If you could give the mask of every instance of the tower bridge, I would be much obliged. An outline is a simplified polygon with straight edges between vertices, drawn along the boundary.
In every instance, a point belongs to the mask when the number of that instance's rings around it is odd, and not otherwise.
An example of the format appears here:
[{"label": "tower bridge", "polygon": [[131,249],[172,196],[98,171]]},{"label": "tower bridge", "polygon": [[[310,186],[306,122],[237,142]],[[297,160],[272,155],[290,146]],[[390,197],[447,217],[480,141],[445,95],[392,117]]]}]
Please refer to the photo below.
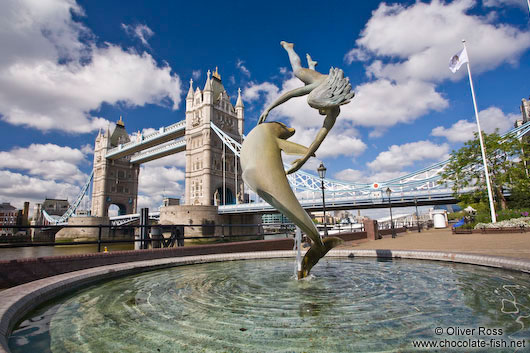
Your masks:
[{"label": "tower bridge", "polygon": [[[193,222],[189,215],[195,213],[197,223],[210,219],[222,223],[226,220],[218,217],[242,216],[230,223],[244,223],[244,216],[276,211],[244,185],[239,162],[239,154],[243,138],[244,108],[240,89],[235,105],[232,104],[217,70],[211,74],[209,70],[203,90],[198,87],[194,88],[192,79],[186,98],[185,119],[147,134],[128,135],[121,117],[112,133],[109,129],[98,133],[95,143],[93,170],[81,193],[62,217],[52,217],[43,212],[44,217],[50,224],[65,224],[73,216],[83,197],[87,194],[92,181],[91,214],[97,218],[107,218],[109,206],[116,205],[119,209],[119,216],[113,217],[116,224],[132,221],[138,217],[137,208],[138,180],[141,164],[176,153],[185,152],[186,159],[184,204],[163,212],[153,212],[151,217],[167,223],[169,217],[176,217],[182,220]],[[324,179],[327,209],[332,210],[387,207],[388,199],[383,191],[389,187],[392,191],[391,201],[393,206],[429,205],[456,203],[451,186],[438,183],[449,159],[397,178],[376,183],[358,183]],[[309,211],[322,209],[320,178],[304,171],[299,171],[288,176],[289,181],[302,206]],[[505,135],[513,134],[520,138],[530,132],[530,122],[524,121]]]},{"label": "tower bridge", "polygon": [[198,87],[194,88],[191,80],[186,100],[186,114],[185,119],[146,135],[139,133],[132,137],[126,132],[124,123],[120,118],[113,131],[100,132],[96,139],[94,157],[94,176],[92,198],[92,215],[98,217],[108,217],[108,207],[113,204],[118,206],[120,215],[136,213],[137,207],[138,179],[141,164],[176,153],[186,152],[185,199],[187,205],[220,205],[234,203],[241,200],[243,185],[237,159],[226,153],[226,148],[218,139],[216,135],[211,134],[210,123],[219,126],[227,136],[238,142],[242,141],[244,118],[244,106],[239,92],[235,107],[230,101],[217,70],[211,75],[209,70],[203,90]]}]

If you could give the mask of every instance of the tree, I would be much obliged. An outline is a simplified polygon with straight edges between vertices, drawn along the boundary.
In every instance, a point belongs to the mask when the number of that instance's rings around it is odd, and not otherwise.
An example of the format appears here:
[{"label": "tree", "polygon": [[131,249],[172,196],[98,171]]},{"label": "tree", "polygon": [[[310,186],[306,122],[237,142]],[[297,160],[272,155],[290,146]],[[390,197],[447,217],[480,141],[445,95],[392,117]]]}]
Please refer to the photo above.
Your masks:
[{"label": "tree", "polygon": [[[515,198],[523,201],[528,199],[530,185],[526,168],[527,162],[526,150],[530,150],[528,144],[512,135],[501,137],[497,132],[490,134],[483,134],[486,157],[494,201],[504,210],[508,205],[504,192],[510,192]],[[478,133],[474,134],[474,139],[468,141],[457,151],[453,151],[448,164],[441,175],[442,183],[453,182],[453,189],[455,196],[466,203],[479,202],[488,202],[488,196]]]}]

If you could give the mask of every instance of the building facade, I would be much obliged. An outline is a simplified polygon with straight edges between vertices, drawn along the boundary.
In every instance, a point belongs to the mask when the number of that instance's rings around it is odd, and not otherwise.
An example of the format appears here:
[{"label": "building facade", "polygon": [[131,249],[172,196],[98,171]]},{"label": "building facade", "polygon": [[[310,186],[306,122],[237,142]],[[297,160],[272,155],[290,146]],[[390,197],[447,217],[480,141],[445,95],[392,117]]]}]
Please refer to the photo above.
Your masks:
[{"label": "building facade", "polygon": [[190,205],[219,205],[240,203],[244,196],[244,192],[239,161],[231,150],[227,148],[210,127],[210,122],[212,122],[235,140],[241,143],[243,134],[244,116],[244,106],[242,102],[240,90],[235,107],[233,106],[221,80],[222,79],[217,70],[210,76],[209,70],[203,91],[197,87],[194,91],[192,79],[186,99],[186,162],[185,185],[185,204]]},{"label": "building facade", "polygon": [[[24,206],[23,209],[18,209],[9,203],[0,203],[0,235],[13,235],[17,230],[17,226],[25,226],[29,225],[28,220],[29,206],[29,202],[24,202]],[[25,233],[28,229],[22,229]]]},{"label": "building facade", "polygon": [[12,228],[17,225],[18,209],[9,203],[0,203],[0,233],[4,235],[7,234],[12,234]]}]

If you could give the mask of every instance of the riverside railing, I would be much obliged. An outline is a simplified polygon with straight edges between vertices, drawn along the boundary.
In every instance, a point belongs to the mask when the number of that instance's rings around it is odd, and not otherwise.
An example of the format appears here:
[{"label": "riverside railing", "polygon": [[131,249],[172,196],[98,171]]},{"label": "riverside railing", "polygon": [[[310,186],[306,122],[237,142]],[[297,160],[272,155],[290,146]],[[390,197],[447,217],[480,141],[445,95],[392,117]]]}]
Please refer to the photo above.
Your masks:
[{"label": "riverside railing", "polygon": [[[267,224],[176,224],[162,225],[158,224],[138,225],[115,225],[109,224],[87,225],[43,225],[15,226],[11,229],[17,234],[0,236],[0,249],[31,247],[97,245],[97,252],[101,252],[104,246],[110,244],[135,244],[135,250],[148,249],[150,243],[152,248],[183,246],[186,240],[212,240],[224,241],[264,239],[268,236],[277,236],[282,234],[287,237],[294,236],[295,226],[289,223]],[[338,224],[327,226],[330,235],[365,231],[362,224]],[[78,238],[82,240],[56,240],[56,234],[63,229],[79,229],[85,231],[74,234],[62,235],[62,239],[71,239]],[[318,229],[322,233],[324,225],[317,225]]]},{"label": "riverside railing", "polygon": [[[0,249],[10,248],[54,246],[96,245],[99,253],[105,244],[134,243],[139,243],[139,249],[147,249],[150,242],[153,248],[183,246],[185,240],[212,240],[228,241],[236,239],[253,238],[262,239],[269,234],[262,232],[262,224],[210,224],[132,225],[120,225],[120,226],[101,224],[97,225],[43,225],[17,226],[11,227],[18,232],[14,235],[0,236]],[[69,228],[84,229],[86,233],[75,235],[80,238],[94,238],[94,240],[64,241],[55,241],[55,236],[60,230]],[[185,228],[190,228],[189,232],[200,233],[200,235],[186,235]],[[235,232],[235,228],[249,228],[248,232],[243,231]],[[28,234],[28,230],[33,230],[33,234]],[[75,238],[75,236],[65,236],[65,238]],[[93,230],[87,235],[86,230]],[[23,235],[21,230],[26,230]]]}]

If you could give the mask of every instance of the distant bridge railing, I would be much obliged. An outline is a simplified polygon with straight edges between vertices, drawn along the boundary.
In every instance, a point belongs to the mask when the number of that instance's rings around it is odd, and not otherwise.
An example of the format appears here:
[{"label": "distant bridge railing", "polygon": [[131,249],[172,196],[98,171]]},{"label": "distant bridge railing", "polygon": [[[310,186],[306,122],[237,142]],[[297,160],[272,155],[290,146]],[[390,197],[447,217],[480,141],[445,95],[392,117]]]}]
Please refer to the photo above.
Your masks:
[{"label": "distant bridge railing", "polygon": [[171,135],[176,133],[176,132],[185,130],[185,126],[186,124],[185,119],[174,124],[170,125],[166,127],[162,127],[158,130],[150,134],[145,135],[139,135],[140,139],[121,144],[114,148],[109,150],[108,151],[105,157],[111,159],[122,154],[125,150],[132,150],[135,146],[147,145],[167,135]]},{"label": "distant bridge railing", "polygon": [[[413,193],[393,194],[390,201],[393,207],[420,205],[426,205],[452,203],[456,201],[452,190],[446,190],[442,192],[438,191],[427,194]],[[381,208],[388,207],[388,197],[379,197],[375,198],[352,195],[342,196],[330,196],[331,192],[328,192],[326,198],[326,210],[350,209],[363,208]],[[256,202],[217,206],[219,214],[248,213],[268,213],[276,211],[273,207],[266,202],[262,201]],[[299,199],[301,206],[307,210],[318,210],[322,209],[322,198],[315,198],[313,199]]]}]

